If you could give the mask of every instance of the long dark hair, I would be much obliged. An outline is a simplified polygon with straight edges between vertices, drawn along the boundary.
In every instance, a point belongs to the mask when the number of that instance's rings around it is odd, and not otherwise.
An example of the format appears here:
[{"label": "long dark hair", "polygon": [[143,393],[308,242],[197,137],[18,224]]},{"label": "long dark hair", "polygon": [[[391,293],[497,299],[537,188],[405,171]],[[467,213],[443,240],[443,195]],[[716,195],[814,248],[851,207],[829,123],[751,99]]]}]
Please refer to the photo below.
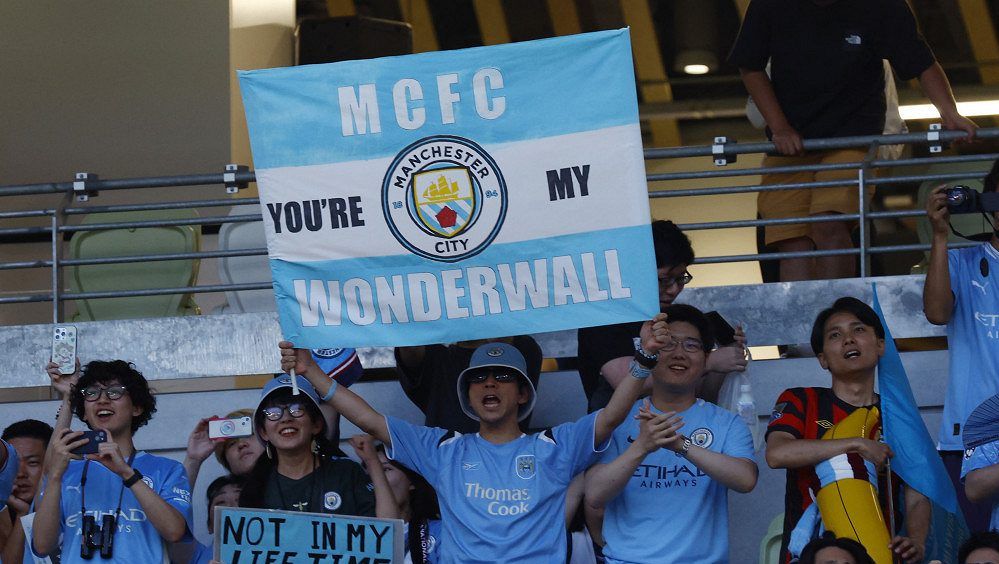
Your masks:
[{"label": "long dark hair", "polygon": [[[276,472],[279,453],[265,442],[265,454],[258,457],[254,465],[247,475],[239,500],[240,507],[255,508],[264,508],[266,489],[272,472]],[[339,456],[341,452],[325,435],[325,428],[312,437],[316,447],[315,452],[321,464],[325,460],[333,456]],[[311,401],[307,401],[303,398],[300,402],[308,415],[314,421],[324,422],[323,415]],[[285,401],[291,398],[290,388],[284,388],[275,391],[260,403],[279,401]],[[263,429],[264,420],[261,410],[254,421],[255,428]]]},{"label": "long dark hair", "polygon": [[[424,530],[429,534],[429,520],[440,520],[440,513],[439,504],[436,492],[423,476],[386,456],[388,463],[405,474],[410,481],[413,487],[410,497],[410,516],[407,522],[409,534],[407,547],[413,564],[425,564],[426,560],[425,548],[422,543]],[[380,444],[375,448],[379,452],[384,453],[384,446]]]}]

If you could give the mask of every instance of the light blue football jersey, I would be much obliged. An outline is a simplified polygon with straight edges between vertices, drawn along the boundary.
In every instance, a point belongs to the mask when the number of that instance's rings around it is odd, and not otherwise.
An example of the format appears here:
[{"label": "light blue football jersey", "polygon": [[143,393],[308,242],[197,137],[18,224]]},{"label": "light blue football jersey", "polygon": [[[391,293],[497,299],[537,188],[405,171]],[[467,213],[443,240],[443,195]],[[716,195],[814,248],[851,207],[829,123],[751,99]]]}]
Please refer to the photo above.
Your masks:
[{"label": "light blue football jersey", "polygon": [[594,422],[599,411],[572,423],[564,424],[540,433],[526,435],[502,445],[491,444],[476,434],[465,435],[441,429],[418,426],[387,416],[391,440],[390,457],[424,476],[437,492],[440,503],[442,522],[439,562],[465,564],[507,562],[550,564],[565,562],[566,553],[565,499],[567,487],[572,478],[595,462],[599,451],[594,448]]},{"label": "light blue football jersey", "polygon": [[[113,543],[113,559],[103,560],[96,550],[91,561],[80,558],[81,535],[81,478],[85,461],[71,461],[62,479],[61,513],[60,524],[63,542],[61,563],[66,564],[82,564],[98,562],[118,562],[169,563],[165,542],[159,535],[129,488],[125,488]],[[188,529],[185,539],[190,540],[193,528],[190,487],[182,465],[177,461],[139,451],[131,465],[143,475],[142,481],[184,516]],[[86,514],[95,515],[98,527],[102,524],[103,515],[115,513],[122,484],[122,479],[97,462],[90,461],[87,475],[86,488]]]},{"label": "light blue football jersey", "polygon": [[947,326],[949,353],[949,377],[938,443],[939,450],[964,451],[962,435],[963,426],[971,412],[983,399],[999,393],[999,251],[989,243],[948,251],[951,287],[955,300],[953,315]]},{"label": "light blue football jersey", "polygon": [[[999,442],[991,442],[979,446],[973,449],[967,449],[962,463],[961,476],[962,482],[967,475],[972,471],[994,465],[999,463]],[[992,509],[989,527],[989,530],[996,530],[999,526],[999,504],[994,503]]]},{"label": "light blue football jersey", "polygon": [[[660,449],[647,455],[618,496],[606,504],[603,533],[606,544],[603,552],[607,563],[695,562],[707,564],[729,562],[727,488],[714,480],[688,460],[668,449]],[[685,422],[680,431],[699,447],[731,456],[754,460],[753,440],[747,427],[735,414],[698,398],[694,405],[679,414]],[[639,433],[639,422],[634,418],[644,400],[638,400],[624,421],[613,433],[610,445],[600,456],[600,463],[609,463],[627,449]],[[661,413],[652,406],[653,413]]]}]

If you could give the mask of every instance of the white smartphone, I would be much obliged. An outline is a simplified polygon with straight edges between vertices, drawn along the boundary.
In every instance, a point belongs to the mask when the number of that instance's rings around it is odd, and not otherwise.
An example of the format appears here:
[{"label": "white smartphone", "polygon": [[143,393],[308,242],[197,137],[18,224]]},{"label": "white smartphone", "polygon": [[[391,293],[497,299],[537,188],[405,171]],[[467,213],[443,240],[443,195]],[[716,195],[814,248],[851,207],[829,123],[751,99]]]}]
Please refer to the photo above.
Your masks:
[{"label": "white smartphone", "polygon": [[52,344],[52,352],[51,357],[53,361],[59,365],[59,374],[68,375],[75,372],[75,362],[77,355],[77,329],[73,326],[56,326],[54,330]]},{"label": "white smartphone", "polygon": [[230,419],[217,418],[208,420],[209,426],[208,431],[210,440],[223,440],[233,438],[252,436],[253,432],[252,427],[252,419],[247,416],[238,418]]}]

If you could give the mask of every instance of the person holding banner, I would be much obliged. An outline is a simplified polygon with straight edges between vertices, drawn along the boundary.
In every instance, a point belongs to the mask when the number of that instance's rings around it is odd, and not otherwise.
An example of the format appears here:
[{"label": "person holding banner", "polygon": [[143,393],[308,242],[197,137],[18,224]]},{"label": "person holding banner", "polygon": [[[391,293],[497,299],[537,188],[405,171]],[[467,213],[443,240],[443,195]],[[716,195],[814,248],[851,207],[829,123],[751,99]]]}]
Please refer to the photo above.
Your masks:
[{"label": "person holding banner", "polygon": [[[264,387],[254,414],[254,431],[264,446],[265,455],[260,457],[248,475],[240,496],[239,507],[363,516],[375,516],[375,501],[370,481],[357,462],[334,455],[339,451],[327,438],[325,420],[320,410],[320,400],[315,388],[304,378],[298,376],[299,395],[293,395],[292,377],[284,374],[269,381]],[[313,361],[313,365],[329,387],[331,380]]]},{"label": "person holding banner", "polygon": [[[907,563],[922,562],[932,506],[924,495],[904,484],[893,472],[889,477],[884,468],[893,451],[880,440],[880,397],[874,390],[876,367],[885,350],[885,330],[876,312],[857,298],[845,297],[819,313],[813,325],[810,342],[822,367],[831,373],[831,388],[791,388],[781,393],[773,410],[766,434],[766,459],[771,468],[787,469],[784,527],[781,551],[782,561],[789,562],[813,535],[821,512],[823,523],[831,523],[832,517],[822,505],[822,491],[845,478],[871,481],[880,503],[867,506],[865,496],[843,496],[838,516],[843,523],[843,530],[831,529],[839,536],[851,536],[849,530],[876,533],[893,521],[902,529],[901,519],[895,519],[896,509],[901,505],[904,509],[906,536],[884,529],[885,546],[864,546],[874,556],[890,551]],[[863,436],[830,439],[830,433],[853,414],[860,411],[872,414],[873,424],[863,426]]]},{"label": "person holding banner", "polygon": [[[719,563],[728,561],[728,528],[727,495],[729,488],[744,494],[754,489],[758,475],[752,437],[739,416],[695,396],[714,340],[708,318],[693,306],[676,304],[666,307],[670,338],[658,351],[658,361],[652,370],[652,397],[633,404],[629,418],[614,431],[609,447],[586,475],[585,502],[595,510],[605,509],[603,536],[606,543],[603,553],[608,563],[643,562],[686,562]],[[670,514],[660,513],[663,507],[671,508]]]},{"label": "person holding banner", "polygon": [[[436,344],[432,345],[395,348],[396,365],[400,383],[409,399],[425,414],[425,426],[437,427],[464,433],[474,433],[478,428],[478,422],[465,414],[461,407],[456,387],[458,377],[469,365],[473,353],[484,341],[463,341],[447,345]],[[532,337],[525,335],[502,339],[518,349],[527,361],[527,374],[533,385],[537,385],[541,373],[542,352],[538,344]],[[528,418],[522,421],[522,428],[526,431]]]},{"label": "person holding banner", "polygon": [[[31,536],[33,552],[43,558],[61,549],[62,564],[99,559],[129,562],[160,562],[165,559],[166,544],[190,538],[192,516],[189,484],[181,463],[136,450],[133,441],[135,432],[149,421],[156,409],[156,401],[146,380],[133,364],[121,360],[89,362],[84,368],[70,396],[69,405],[77,417],[93,430],[102,431],[103,436],[90,439],[59,424],[52,438],[46,464],[46,486],[36,510]],[[73,452],[92,441],[97,442],[94,454],[81,455]]]},{"label": "person holding banner", "polygon": [[[959,478],[964,449],[962,431],[969,415],[982,398],[999,393],[999,294],[996,290],[999,274],[999,211],[991,214],[993,232],[987,241],[971,247],[948,250],[947,245],[951,227],[946,186],[939,186],[927,197],[926,210],[933,234],[923,293],[923,309],[927,320],[934,325],[946,325],[949,350],[949,376],[937,446],[958,495],[958,501],[971,531],[987,530],[991,512],[988,504],[976,504],[964,495]],[[996,161],[983,181],[983,193],[996,193],[999,189],[999,161]]]},{"label": "person holding banner", "polygon": [[355,393],[331,384],[305,349],[296,349],[291,342],[281,341],[282,369],[304,374],[330,404],[355,425],[385,443],[390,458],[423,475],[439,494],[443,527],[440,562],[459,563],[510,561],[545,564],[566,561],[565,502],[570,479],[593,463],[616,426],[622,422],[640,393],[660,350],[670,338],[665,316],[660,314],[643,325],[640,347],[636,350],[630,378],[619,385],[607,407],[573,423],[567,423],[537,434],[525,435],[518,425],[534,405],[536,392],[527,375],[526,362],[517,348],[505,343],[486,343],[474,351],[469,367],[458,377],[457,388],[464,412],[479,422],[479,431],[475,436],[415,425],[377,412]]}]

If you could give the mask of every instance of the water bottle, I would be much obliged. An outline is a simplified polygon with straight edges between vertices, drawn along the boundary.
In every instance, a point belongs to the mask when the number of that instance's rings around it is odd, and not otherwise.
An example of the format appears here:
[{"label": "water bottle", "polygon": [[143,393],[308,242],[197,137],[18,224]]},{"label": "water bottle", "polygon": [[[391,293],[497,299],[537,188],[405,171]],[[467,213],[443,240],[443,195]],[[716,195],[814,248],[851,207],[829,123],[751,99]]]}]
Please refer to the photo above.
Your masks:
[{"label": "water bottle", "polygon": [[737,401],[737,413],[740,419],[745,423],[749,430],[753,440],[754,449],[758,449],[761,443],[762,437],[760,423],[752,390],[750,379],[746,373],[740,374],[739,395]]}]

